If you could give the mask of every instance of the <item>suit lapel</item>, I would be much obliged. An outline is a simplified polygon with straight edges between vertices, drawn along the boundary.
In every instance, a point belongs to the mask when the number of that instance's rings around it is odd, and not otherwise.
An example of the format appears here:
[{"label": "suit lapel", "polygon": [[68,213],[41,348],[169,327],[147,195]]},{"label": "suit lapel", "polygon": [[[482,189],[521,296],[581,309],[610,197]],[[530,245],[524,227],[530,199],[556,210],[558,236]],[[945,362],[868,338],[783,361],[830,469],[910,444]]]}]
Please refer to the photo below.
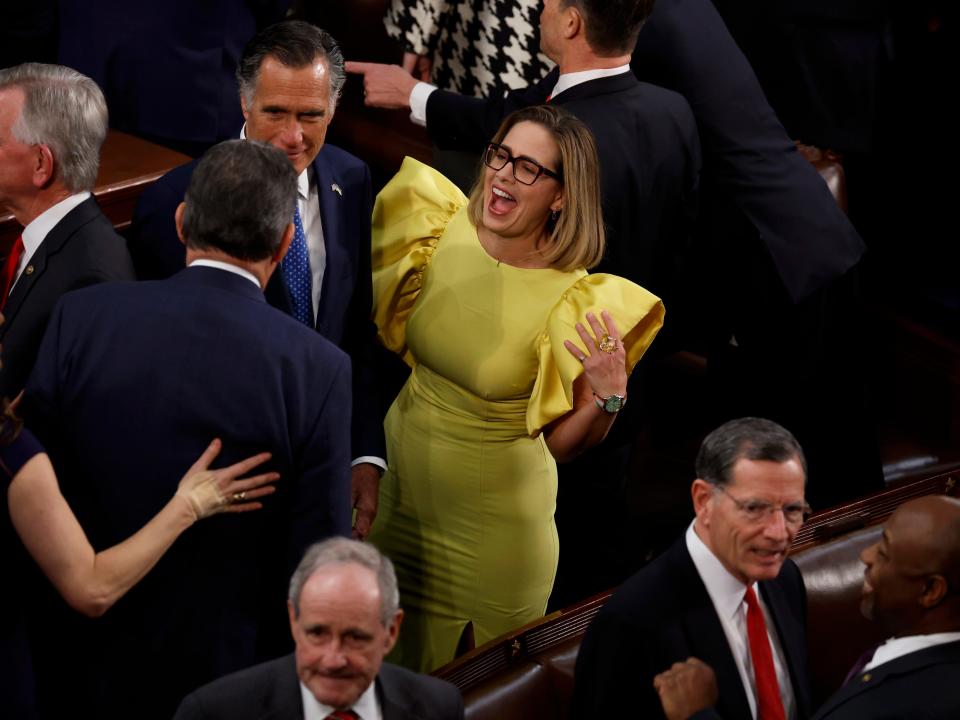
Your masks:
[{"label": "suit lapel", "polygon": [[345,245],[347,241],[341,230],[341,209],[343,184],[321,150],[314,163],[315,180],[318,194],[326,258],[316,322],[317,330],[326,337],[331,334],[330,321],[331,308],[337,308],[343,301],[342,294],[341,274],[350,268],[350,264]]},{"label": "suit lapel", "polygon": [[40,281],[47,269],[50,259],[58,254],[72,235],[80,228],[98,216],[99,210],[92,196],[70,211],[46,236],[23,270],[9,297],[4,309],[4,315],[6,319],[5,327],[11,326],[33,287]]},{"label": "suit lapel", "polygon": [[905,655],[880,665],[868,672],[862,672],[853,678],[830,697],[817,713],[816,718],[827,716],[840,706],[863,693],[875,689],[889,679],[916,672],[932,665],[943,663],[960,663],[960,641],[939,645]]},{"label": "suit lapel", "polygon": [[787,663],[799,717],[809,717],[811,710],[809,697],[806,690],[809,686],[806,675],[806,658],[804,650],[806,639],[803,635],[803,628],[791,620],[790,606],[783,587],[775,581],[760,582],[761,593],[770,610]]},{"label": "suit lapel", "polygon": [[684,623],[687,643],[693,654],[711,666],[714,670],[721,693],[717,708],[722,717],[750,717],[750,708],[741,678],[718,616],[707,591],[686,548],[684,536],[674,546],[677,558],[671,559],[680,575],[681,596],[687,599],[688,607]]},{"label": "suit lapel", "polygon": [[304,714],[299,682],[296,669],[294,655],[290,655],[283,659],[283,663],[277,666],[278,672],[273,673],[273,693],[267,700],[261,712],[258,716],[258,720],[303,720]]},{"label": "suit lapel", "polygon": [[376,689],[382,712],[383,720],[419,720],[418,716],[411,713],[403,701],[402,695],[392,675],[393,670],[388,664],[384,663],[376,680]]}]

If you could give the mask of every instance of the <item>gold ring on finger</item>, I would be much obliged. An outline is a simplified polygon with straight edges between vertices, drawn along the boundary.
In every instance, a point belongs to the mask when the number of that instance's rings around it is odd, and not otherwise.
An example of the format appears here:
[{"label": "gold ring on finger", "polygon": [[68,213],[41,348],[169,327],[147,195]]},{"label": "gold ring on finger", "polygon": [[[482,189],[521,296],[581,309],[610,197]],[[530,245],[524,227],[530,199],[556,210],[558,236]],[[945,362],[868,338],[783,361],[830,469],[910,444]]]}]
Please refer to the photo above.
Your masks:
[{"label": "gold ring on finger", "polygon": [[601,335],[598,345],[598,349],[603,352],[609,354],[613,354],[618,348],[618,343],[615,338],[608,334]]}]

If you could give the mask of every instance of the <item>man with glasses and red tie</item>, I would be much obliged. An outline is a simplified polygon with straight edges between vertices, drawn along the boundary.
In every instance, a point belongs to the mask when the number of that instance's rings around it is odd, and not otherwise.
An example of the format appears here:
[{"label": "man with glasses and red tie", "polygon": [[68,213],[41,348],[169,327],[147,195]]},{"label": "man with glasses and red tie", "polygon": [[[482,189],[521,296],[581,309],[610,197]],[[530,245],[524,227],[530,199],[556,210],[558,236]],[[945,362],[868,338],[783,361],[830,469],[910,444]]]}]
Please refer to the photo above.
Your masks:
[{"label": "man with glasses and red tie", "polygon": [[810,717],[812,707],[807,673],[805,595],[799,569],[786,558],[792,541],[810,509],[804,499],[806,468],[802,448],[787,430],[768,419],[744,418],[730,421],[710,433],[702,443],[696,462],[697,477],[690,488],[696,517],[687,530],[667,551],[624,583],[597,616],[586,633],[577,661],[573,717],[665,717],[659,695],[661,687],[674,681],[682,663],[697,665],[702,672],[715,672],[717,695],[701,704],[710,706],[703,716],[761,720],[786,720]]}]

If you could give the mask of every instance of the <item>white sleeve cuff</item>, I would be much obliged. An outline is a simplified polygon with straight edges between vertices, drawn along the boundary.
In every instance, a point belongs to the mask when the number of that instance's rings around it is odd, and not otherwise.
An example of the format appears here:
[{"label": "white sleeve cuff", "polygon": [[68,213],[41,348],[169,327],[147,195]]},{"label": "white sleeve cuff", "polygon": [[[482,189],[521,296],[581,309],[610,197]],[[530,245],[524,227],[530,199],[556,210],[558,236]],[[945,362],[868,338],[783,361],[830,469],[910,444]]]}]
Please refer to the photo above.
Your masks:
[{"label": "white sleeve cuff", "polygon": [[431,93],[438,89],[437,87],[425,82],[418,82],[414,87],[410,94],[409,103],[411,111],[410,116],[410,121],[422,127],[426,127],[427,120],[426,113],[427,100]]},{"label": "white sleeve cuff", "polygon": [[376,466],[382,470],[380,471],[386,471],[387,467],[385,460],[376,456],[361,456],[351,461],[351,467],[355,466],[362,463],[368,463]]}]

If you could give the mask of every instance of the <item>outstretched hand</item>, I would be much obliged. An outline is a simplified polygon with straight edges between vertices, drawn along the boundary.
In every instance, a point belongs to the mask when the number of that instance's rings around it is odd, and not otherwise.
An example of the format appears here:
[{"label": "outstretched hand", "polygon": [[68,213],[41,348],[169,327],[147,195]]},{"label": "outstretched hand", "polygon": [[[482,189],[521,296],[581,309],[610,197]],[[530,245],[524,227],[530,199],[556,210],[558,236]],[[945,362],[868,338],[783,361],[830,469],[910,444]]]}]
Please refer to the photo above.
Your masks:
[{"label": "outstretched hand", "polygon": [[603,320],[603,326],[594,313],[588,311],[586,318],[594,335],[581,323],[576,323],[576,329],[583,344],[583,348],[570,340],[565,340],[564,344],[569,353],[583,364],[585,376],[594,394],[606,398],[612,395],[625,396],[627,384],[626,356],[621,337],[611,314],[605,310],[600,313]]},{"label": "outstretched hand", "polygon": [[409,72],[399,65],[349,61],[345,63],[345,72],[363,75],[364,99],[367,106],[393,109],[410,107],[409,101],[411,92],[418,82]]},{"label": "outstretched hand", "polygon": [[207,469],[222,449],[222,442],[216,438],[186,473],[179,483],[176,495],[182,497],[190,506],[197,520],[216,514],[246,512],[262,508],[262,504],[257,499],[275,492],[275,487],[269,484],[279,479],[279,474],[273,471],[246,478],[239,477],[271,458],[271,453],[261,453],[224,468],[213,470]]}]

